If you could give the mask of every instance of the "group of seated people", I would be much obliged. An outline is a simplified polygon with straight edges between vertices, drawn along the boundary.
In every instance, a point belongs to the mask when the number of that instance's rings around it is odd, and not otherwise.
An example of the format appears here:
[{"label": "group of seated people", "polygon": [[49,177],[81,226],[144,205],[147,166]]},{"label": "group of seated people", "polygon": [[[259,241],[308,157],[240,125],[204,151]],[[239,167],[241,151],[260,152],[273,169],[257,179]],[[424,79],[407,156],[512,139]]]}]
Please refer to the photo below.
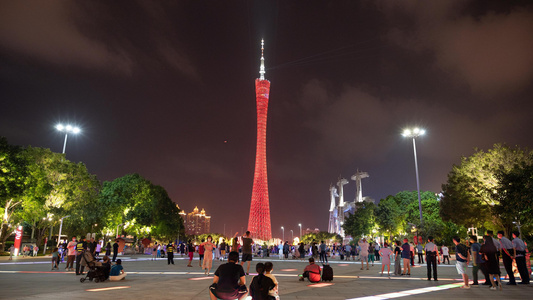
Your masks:
[{"label": "group of seated people", "polygon": [[[249,293],[252,299],[257,300],[270,300],[279,299],[278,290],[278,282],[272,272],[274,265],[270,262],[256,264],[256,272],[259,274],[253,278],[248,292],[246,285],[245,273],[242,265],[238,264],[239,260],[239,252],[230,252],[228,256],[228,263],[220,265],[214,274],[213,284],[209,287],[210,295],[210,299],[214,300],[221,299],[244,299]],[[300,279],[302,281],[307,277],[311,283],[320,282],[321,278],[321,271],[320,267],[314,263],[314,258],[311,257]]]}]

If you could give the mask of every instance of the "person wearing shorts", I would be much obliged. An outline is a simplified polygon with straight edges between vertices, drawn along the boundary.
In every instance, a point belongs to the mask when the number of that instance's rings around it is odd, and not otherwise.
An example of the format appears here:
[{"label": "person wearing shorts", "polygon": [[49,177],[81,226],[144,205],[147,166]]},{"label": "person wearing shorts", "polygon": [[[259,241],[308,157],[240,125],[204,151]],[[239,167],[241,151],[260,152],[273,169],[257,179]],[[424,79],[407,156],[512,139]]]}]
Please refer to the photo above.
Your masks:
[{"label": "person wearing shorts", "polygon": [[242,257],[241,266],[243,266],[244,262],[247,262],[247,268],[246,275],[249,275],[250,263],[251,265],[252,257],[252,244],[254,244],[253,240],[250,236],[250,231],[246,231],[246,235],[242,237]]},{"label": "person wearing shorts", "polygon": [[191,265],[193,259],[195,248],[191,240],[188,240],[187,248],[188,252],[189,260],[187,267],[192,267],[192,263]]},{"label": "person wearing shorts", "polygon": [[456,246],[455,250],[456,254],[456,267],[458,274],[462,275],[463,280],[465,284],[460,288],[466,289],[470,289],[468,274],[467,276],[466,270],[468,267],[470,257],[468,249],[465,245],[460,243],[460,238],[457,236],[453,238],[453,241]]},{"label": "person wearing shorts", "polygon": [[411,271],[410,265],[410,261],[411,255],[410,246],[406,237],[403,241],[404,241],[404,243],[401,247],[401,256],[403,261],[404,269],[401,275],[409,275],[410,277],[410,269]]}]

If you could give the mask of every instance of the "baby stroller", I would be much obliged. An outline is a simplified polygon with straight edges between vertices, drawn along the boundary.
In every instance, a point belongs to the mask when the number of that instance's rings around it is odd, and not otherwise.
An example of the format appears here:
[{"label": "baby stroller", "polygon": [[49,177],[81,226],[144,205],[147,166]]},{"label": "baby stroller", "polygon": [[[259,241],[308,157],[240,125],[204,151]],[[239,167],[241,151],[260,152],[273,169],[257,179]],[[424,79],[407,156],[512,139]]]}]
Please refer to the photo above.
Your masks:
[{"label": "baby stroller", "polygon": [[105,267],[103,264],[96,259],[94,257],[89,251],[84,251],[81,261],[81,266],[88,268],[88,270],[85,277],[79,279],[82,284],[86,280],[93,281],[97,283],[102,282],[106,280]]}]

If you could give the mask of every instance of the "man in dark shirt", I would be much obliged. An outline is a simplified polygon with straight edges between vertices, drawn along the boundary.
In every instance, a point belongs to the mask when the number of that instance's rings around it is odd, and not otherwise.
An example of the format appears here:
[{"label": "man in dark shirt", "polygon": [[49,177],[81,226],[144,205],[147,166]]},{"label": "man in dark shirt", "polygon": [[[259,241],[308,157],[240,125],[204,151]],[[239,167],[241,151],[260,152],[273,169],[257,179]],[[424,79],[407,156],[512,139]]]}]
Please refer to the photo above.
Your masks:
[{"label": "man in dark shirt", "polygon": [[456,257],[456,267],[458,274],[462,275],[463,280],[465,284],[459,288],[470,289],[468,274],[467,276],[466,270],[468,266],[470,259],[470,254],[468,253],[468,249],[465,245],[460,242],[460,238],[457,236],[453,238],[453,243],[457,246],[455,247]]},{"label": "man in dark shirt", "polygon": [[167,251],[167,260],[169,266],[172,263],[174,266],[174,247],[172,243],[173,242],[169,242],[166,249]]},{"label": "man in dark shirt", "polygon": [[254,244],[253,240],[250,236],[250,231],[246,231],[246,235],[242,237],[242,244],[243,242],[242,249],[242,257],[241,266],[243,266],[244,262],[247,262],[247,268],[246,275],[249,275],[250,263],[251,265],[252,257],[252,244]]},{"label": "man in dark shirt", "polygon": [[502,252],[502,257],[503,263],[509,278],[507,285],[516,285],[513,268],[513,259],[516,255],[515,250],[512,243],[508,238],[504,236],[504,231],[498,231],[497,234],[501,248]]},{"label": "man in dark shirt", "polygon": [[80,241],[76,244],[76,275],[83,275],[84,270],[84,266],[81,265],[81,260],[84,252],[86,251],[87,247],[87,243],[85,239],[85,237],[82,237]]},{"label": "man in dark shirt", "polygon": [[225,300],[228,299],[242,299],[247,295],[246,288],[245,274],[242,266],[236,263],[239,261],[239,256],[238,252],[230,252],[228,256],[228,262],[219,266],[214,275],[213,285],[210,286],[210,299],[214,300],[221,299]]},{"label": "man in dark shirt", "polygon": [[119,247],[118,240],[115,240],[115,243],[113,245],[113,257],[112,261],[115,262],[116,260],[117,254],[118,256],[118,251]]},{"label": "man in dark shirt", "polygon": [[473,267],[472,271],[473,281],[472,285],[478,285],[478,271],[481,270],[485,278],[485,282],[490,282],[490,277],[485,266],[485,262],[482,257],[480,253],[481,245],[477,241],[477,236],[472,235],[470,238],[470,247],[472,262],[472,267]]}]

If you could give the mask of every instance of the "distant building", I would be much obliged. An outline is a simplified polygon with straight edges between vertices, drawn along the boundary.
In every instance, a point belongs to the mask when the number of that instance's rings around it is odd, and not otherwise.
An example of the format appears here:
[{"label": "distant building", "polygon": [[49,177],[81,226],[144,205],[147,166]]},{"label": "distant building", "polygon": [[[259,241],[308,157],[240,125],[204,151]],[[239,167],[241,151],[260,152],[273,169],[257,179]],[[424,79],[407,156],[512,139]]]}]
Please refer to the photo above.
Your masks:
[{"label": "distant building", "polygon": [[193,211],[189,213],[186,213],[182,210],[180,213],[184,219],[185,227],[186,234],[193,235],[198,235],[210,233],[210,222],[211,216],[207,216],[204,209],[200,211],[196,206]]}]

